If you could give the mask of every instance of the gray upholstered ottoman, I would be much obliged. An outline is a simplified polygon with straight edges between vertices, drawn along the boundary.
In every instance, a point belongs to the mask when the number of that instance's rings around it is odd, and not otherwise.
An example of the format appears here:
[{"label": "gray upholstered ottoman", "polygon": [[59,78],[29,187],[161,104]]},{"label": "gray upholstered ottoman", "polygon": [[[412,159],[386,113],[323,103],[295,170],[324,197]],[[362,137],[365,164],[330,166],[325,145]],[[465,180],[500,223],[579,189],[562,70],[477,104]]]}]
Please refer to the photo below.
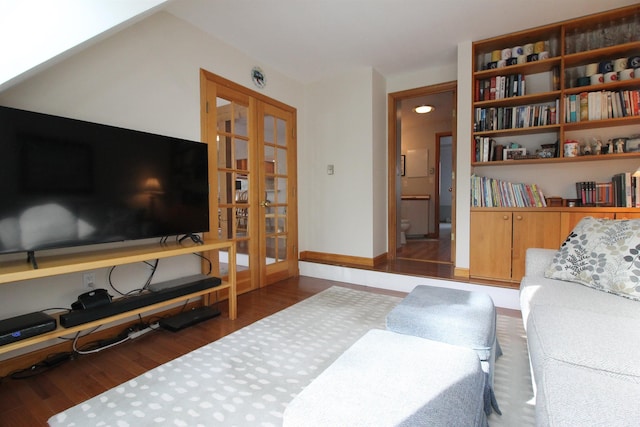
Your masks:
[{"label": "gray upholstered ottoman", "polygon": [[394,332],[416,336],[454,345],[465,347],[475,350],[478,355],[487,378],[484,396],[485,402],[485,412],[489,415],[493,407],[500,414],[493,389],[493,377],[495,358],[502,354],[496,336],[496,316],[495,307],[489,294],[447,288],[419,285],[386,316],[387,329]]},{"label": "gray upholstered ottoman", "polygon": [[331,365],[289,403],[284,412],[283,423],[284,427],[327,426],[373,426],[377,427],[396,426],[487,426],[482,397],[485,379],[479,360],[475,352],[469,349],[383,330],[371,330],[349,348]]}]

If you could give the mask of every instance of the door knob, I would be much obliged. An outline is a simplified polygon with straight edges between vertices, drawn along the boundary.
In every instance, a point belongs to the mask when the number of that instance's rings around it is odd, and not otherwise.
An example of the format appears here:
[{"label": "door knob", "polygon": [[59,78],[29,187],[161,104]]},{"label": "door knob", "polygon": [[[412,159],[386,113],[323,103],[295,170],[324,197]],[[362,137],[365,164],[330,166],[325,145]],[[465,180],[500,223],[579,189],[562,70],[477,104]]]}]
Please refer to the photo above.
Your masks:
[{"label": "door knob", "polygon": [[266,201],[261,201],[260,204],[261,207],[269,207],[270,205],[271,204],[269,200],[264,200]]}]

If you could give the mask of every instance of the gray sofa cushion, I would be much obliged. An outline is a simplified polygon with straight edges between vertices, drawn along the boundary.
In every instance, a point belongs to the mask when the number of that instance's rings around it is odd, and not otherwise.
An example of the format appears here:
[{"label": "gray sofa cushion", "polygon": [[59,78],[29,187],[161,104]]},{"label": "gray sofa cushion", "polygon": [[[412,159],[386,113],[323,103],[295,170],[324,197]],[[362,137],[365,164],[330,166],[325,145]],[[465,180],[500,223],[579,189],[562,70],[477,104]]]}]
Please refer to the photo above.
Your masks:
[{"label": "gray sofa cushion", "polygon": [[640,320],[621,316],[590,312],[583,310],[543,305],[534,307],[528,319],[528,338],[535,370],[536,377],[541,373],[536,371],[535,363],[542,362],[541,368],[547,359],[553,359],[575,365],[580,365],[617,375],[633,378],[640,384],[640,365],[638,357],[640,353]]},{"label": "gray sofa cushion", "polygon": [[[640,327],[640,319],[591,312],[584,310],[548,305],[535,305],[529,315],[527,333],[531,365],[536,382],[536,410],[538,426],[617,426],[640,425],[640,411],[636,408],[640,398],[640,364],[637,357],[640,352],[640,342],[637,338]],[[598,295],[605,295],[592,290]],[[583,287],[583,292],[589,291]]]},{"label": "gray sofa cushion", "polygon": [[637,406],[640,401],[640,385],[628,377],[621,377],[604,371],[591,369],[586,367],[550,359],[546,363],[542,380],[538,384],[536,400],[536,426],[541,427],[553,426],[564,427],[627,427],[640,425],[640,411]]},{"label": "gray sofa cushion", "polygon": [[[523,323],[526,330],[529,313],[534,305],[548,305],[578,309],[596,313],[614,314],[632,318],[640,319],[640,303],[625,298],[591,289],[581,284],[567,281],[545,278],[544,273],[551,262],[556,251],[551,249],[532,248],[527,250],[525,276],[520,283],[520,301]],[[615,313],[612,312],[612,307],[615,307]]]}]

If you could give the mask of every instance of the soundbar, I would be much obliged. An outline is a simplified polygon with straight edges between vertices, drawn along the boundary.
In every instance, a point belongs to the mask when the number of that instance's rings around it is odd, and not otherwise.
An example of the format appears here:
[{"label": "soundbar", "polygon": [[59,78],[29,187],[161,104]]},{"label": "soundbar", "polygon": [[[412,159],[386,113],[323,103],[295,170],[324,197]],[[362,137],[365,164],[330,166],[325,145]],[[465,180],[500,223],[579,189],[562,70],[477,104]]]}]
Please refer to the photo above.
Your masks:
[{"label": "soundbar", "polygon": [[0,321],[0,346],[49,332],[56,329],[56,321],[53,317],[41,312],[35,312],[6,319]]},{"label": "soundbar", "polygon": [[185,284],[185,278],[176,279],[175,282],[180,284],[176,286],[167,285],[165,289],[155,292],[149,292],[133,296],[121,298],[113,301],[110,304],[89,309],[73,310],[60,316],[60,325],[67,328],[79,325],[143,307],[161,302],[196,292],[219,286],[222,282],[220,278],[202,275],[195,275]]}]

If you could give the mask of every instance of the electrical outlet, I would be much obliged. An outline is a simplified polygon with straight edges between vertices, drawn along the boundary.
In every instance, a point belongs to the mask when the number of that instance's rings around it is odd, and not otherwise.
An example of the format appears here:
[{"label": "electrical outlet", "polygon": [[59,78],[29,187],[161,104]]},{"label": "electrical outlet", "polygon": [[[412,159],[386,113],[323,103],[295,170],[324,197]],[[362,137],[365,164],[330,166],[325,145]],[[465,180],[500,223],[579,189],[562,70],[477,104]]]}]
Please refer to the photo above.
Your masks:
[{"label": "electrical outlet", "polygon": [[85,288],[90,289],[95,289],[96,287],[96,279],[95,272],[86,272],[84,273],[83,274],[83,284]]}]

